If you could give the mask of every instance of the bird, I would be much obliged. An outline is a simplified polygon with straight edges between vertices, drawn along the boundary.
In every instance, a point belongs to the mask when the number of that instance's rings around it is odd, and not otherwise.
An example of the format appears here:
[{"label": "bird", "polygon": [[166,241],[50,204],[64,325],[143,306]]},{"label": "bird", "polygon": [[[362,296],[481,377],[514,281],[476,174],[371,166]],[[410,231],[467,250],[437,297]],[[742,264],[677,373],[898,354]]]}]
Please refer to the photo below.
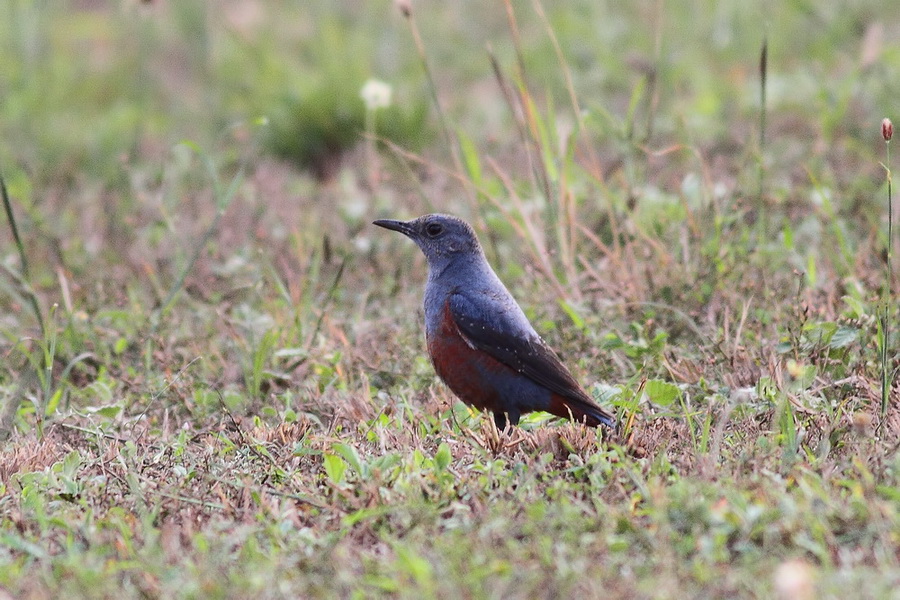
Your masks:
[{"label": "bird", "polygon": [[437,375],[463,402],[480,410],[491,412],[497,428],[504,432],[509,424],[518,425],[521,415],[535,411],[543,411],[595,427],[602,425],[616,429],[616,419],[612,414],[595,403],[578,383],[556,354],[535,331],[521,308],[491,267],[472,227],[462,219],[446,214],[428,214],[409,221],[382,219],[372,222],[377,226],[402,233],[415,242],[426,257],[428,272],[424,295],[426,345]]}]

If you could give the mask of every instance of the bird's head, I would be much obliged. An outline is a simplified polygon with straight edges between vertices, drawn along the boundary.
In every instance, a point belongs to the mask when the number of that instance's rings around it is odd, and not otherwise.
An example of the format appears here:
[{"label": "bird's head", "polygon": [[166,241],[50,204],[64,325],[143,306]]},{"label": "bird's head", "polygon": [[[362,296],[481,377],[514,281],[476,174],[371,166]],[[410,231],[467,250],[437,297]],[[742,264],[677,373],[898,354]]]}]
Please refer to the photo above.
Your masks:
[{"label": "bird's head", "polygon": [[402,233],[414,241],[423,252],[430,265],[435,266],[460,255],[480,255],[482,251],[474,231],[471,226],[461,219],[450,215],[440,214],[429,214],[410,221],[386,220],[377,220],[372,224]]}]

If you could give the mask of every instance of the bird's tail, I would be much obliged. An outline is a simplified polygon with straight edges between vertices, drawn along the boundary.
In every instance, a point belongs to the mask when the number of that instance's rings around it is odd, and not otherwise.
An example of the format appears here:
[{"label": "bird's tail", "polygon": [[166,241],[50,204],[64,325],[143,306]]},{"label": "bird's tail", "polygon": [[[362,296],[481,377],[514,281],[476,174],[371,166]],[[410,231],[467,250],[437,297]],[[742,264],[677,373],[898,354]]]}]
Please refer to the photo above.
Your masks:
[{"label": "bird's tail", "polygon": [[569,398],[553,394],[548,412],[563,418],[572,419],[577,422],[582,422],[589,426],[596,427],[603,425],[616,430],[617,423],[615,418],[612,414],[587,399]]}]

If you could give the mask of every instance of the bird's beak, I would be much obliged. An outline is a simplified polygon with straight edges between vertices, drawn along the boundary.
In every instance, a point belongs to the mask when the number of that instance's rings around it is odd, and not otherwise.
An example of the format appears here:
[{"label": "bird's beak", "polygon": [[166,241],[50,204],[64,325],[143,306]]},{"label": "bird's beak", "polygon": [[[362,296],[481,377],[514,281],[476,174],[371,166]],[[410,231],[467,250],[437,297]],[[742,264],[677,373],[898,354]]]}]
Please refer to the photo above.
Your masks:
[{"label": "bird's beak", "polygon": [[374,225],[399,232],[409,237],[414,237],[414,230],[409,222],[385,219],[383,220],[377,220],[373,222]]}]

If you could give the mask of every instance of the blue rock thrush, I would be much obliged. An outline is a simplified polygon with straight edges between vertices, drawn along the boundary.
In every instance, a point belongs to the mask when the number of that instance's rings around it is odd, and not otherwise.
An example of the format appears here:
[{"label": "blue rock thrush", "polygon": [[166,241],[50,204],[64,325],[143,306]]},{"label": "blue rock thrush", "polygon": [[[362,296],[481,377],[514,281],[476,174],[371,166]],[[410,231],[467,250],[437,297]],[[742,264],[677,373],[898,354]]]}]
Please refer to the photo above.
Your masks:
[{"label": "blue rock thrush", "polygon": [[615,417],[595,403],[579,385],[555,353],[537,334],[516,302],[490,266],[472,228],[461,219],[449,215],[431,214],[410,221],[376,220],[375,225],[403,233],[415,242],[426,256],[429,271],[424,298],[427,347],[437,374],[462,401],[483,411],[492,411],[497,428],[504,430],[509,423],[517,425],[521,414],[539,410],[594,426],[603,425],[615,428]]}]

